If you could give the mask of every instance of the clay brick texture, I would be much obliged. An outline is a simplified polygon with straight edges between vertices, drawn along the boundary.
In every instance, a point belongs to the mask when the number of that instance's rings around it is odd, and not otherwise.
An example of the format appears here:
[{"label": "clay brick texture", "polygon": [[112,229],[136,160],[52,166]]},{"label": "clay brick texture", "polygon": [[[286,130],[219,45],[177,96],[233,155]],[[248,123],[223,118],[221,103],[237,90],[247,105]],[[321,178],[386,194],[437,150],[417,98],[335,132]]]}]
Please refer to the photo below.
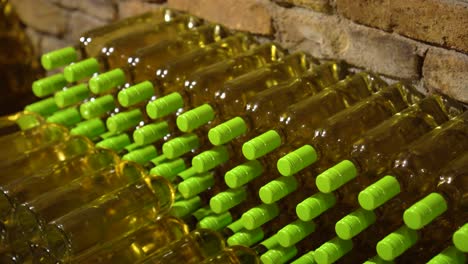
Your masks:
[{"label": "clay brick texture", "polygon": [[261,40],[276,41],[292,51],[300,50],[309,53],[317,58],[343,60],[360,70],[369,70],[383,75],[395,81],[400,80],[410,81],[426,92],[443,93],[468,104],[468,1],[464,0],[85,0],[81,1],[63,0],[11,0],[27,27],[27,31],[39,52],[46,51],[72,43],[82,30],[108,23],[116,19],[135,15],[163,5],[186,11],[210,21],[223,24],[231,28],[256,34]]}]

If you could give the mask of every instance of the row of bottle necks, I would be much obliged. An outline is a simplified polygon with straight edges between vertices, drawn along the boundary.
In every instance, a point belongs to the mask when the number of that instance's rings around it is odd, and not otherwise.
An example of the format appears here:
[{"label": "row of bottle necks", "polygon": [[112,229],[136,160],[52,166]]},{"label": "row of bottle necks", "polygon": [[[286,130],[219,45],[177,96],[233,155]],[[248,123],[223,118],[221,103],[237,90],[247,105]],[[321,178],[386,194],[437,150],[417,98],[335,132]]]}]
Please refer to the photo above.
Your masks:
[{"label": "row of bottle necks", "polygon": [[[36,82],[32,90],[40,96],[56,95],[26,109],[48,116],[47,120],[72,127],[72,134],[82,134],[92,139],[105,138],[96,145],[114,149],[124,155],[124,159],[157,166],[150,171],[176,183],[180,200],[173,206],[191,212],[209,203],[212,211],[218,214],[217,225],[240,218],[252,231],[270,221],[276,222],[263,231],[270,235],[284,226],[296,231],[285,245],[302,247],[310,234],[328,220],[337,221],[337,241],[350,240],[367,229],[393,214],[398,215],[395,223],[402,224],[401,213],[407,208],[403,217],[408,230],[420,229],[446,211],[452,229],[465,221],[463,202],[458,199],[466,192],[461,177],[453,177],[466,171],[466,114],[461,106],[437,96],[424,98],[407,86],[400,84],[387,87],[378,77],[364,73],[348,76],[345,65],[331,62],[320,64],[301,53],[289,55],[275,44],[258,45],[248,36],[231,33],[217,25],[203,25],[195,18],[163,10],[119,23],[131,25],[132,32],[106,29],[85,38],[86,48],[104,51],[101,55],[65,67],[63,73]],[[71,62],[70,57],[87,57],[87,53],[68,48],[43,56],[43,65],[48,69]],[[401,249],[410,245],[416,232],[405,230],[403,237],[408,241],[397,247],[388,241],[381,243],[383,258],[392,259],[401,253]],[[164,18],[152,24],[145,20],[148,16]],[[13,150],[23,155],[29,143]],[[42,165],[41,160],[53,160],[52,156],[38,158],[36,166]],[[451,161],[458,170],[449,171]],[[388,171],[394,174],[377,180]],[[77,85],[63,89],[69,82]],[[139,42],[143,35],[148,43]],[[240,148],[247,161],[243,163]],[[260,205],[249,210],[256,201]],[[97,72],[111,70],[93,77]],[[216,146],[210,150],[208,141]],[[58,106],[70,108],[58,111]],[[420,208],[431,208],[431,213]],[[334,255],[348,252],[344,249]]]}]

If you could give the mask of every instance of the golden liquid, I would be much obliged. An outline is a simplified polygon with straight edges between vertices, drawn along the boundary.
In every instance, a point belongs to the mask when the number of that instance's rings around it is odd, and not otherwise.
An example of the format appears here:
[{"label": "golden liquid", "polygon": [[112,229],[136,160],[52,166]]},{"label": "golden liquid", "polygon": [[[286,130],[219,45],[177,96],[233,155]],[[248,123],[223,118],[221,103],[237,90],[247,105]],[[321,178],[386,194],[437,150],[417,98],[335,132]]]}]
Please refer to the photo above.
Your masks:
[{"label": "golden liquid", "polygon": [[218,25],[205,25],[183,32],[176,40],[167,40],[153,45],[138,49],[128,60],[128,67],[127,71],[130,76],[129,80],[133,83],[138,83],[147,80],[152,80],[157,69],[175,58],[198,48],[202,48],[211,43],[219,41],[227,36],[225,29]]},{"label": "golden liquid", "polygon": [[[163,177],[155,177],[153,178],[145,177],[135,182],[105,195],[96,200],[81,207],[51,222],[42,233],[42,237],[46,243],[45,244],[49,251],[49,256],[53,256],[55,259],[67,261],[72,257],[77,255],[93,247],[132,232],[161,214],[169,210],[174,200],[174,191],[171,185]],[[34,259],[40,259],[42,255],[35,255]]]},{"label": "golden liquid", "polygon": [[117,240],[111,241],[86,252],[72,259],[72,263],[91,263],[96,264],[100,263],[129,264],[136,263],[172,242],[178,240],[188,233],[188,229],[184,222],[176,218],[164,216],[155,222],[150,222],[128,235]]},{"label": "golden liquid", "polygon": [[25,131],[17,131],[13,133],[9,133],[1,137],[0,138],[0,144],[2,147],[2,151],[0,154],[0,164],[7,164],[13,160],[25,155],[25,154],[33,152],[50,145],[56,144],[61,141],[66,139],[69,136],[66,128],[56,124],[49,124],[51,123],[41,125]]},{"label": "golden liquid", "polygon": [[97,149],[96,151],[82,157],[76,157],[62,164],[57,164],[57,166],[53,166],[32,175],[19,178],[7,184],[3,185],[0,194],[0,205],[1,219],[5,219],[11,211],[14,205],[29,201],[42,194],[64,185],[69,182],[79,177],[86,176],[104,170],[109,167],[113,167],[119,160],[118,156],[114,152],[102,149]]},{"label": "golden liquid", "polygon": [[220,61],[239,55],[251,48],[255,43],[253,39],[247,35],[243,34],[236,34],[236,35],[229,37],[202,48],[193,51],[176,58],[171,62],[158,68],[154,77],[159,85],[161,90],[159,94],[165,94],[172,91],[170,87],[175,86],[181,86],[189,74],[199,69]]},{"label": "golden liquid", "polygon": [[260,264],[260,259],[252,249],[246,247],[240,246],[234,246],[225,249],[221,253],[216,256],[206,260],[201,263],[205,264]]},{"label": "golden liquid", "polygon": [[185,236],[181,239],[156,252],[140,263],[149,264],[154,264],[158,263],[163,264],[177,264],[181,263],[188,264],[197,264],[207,258],[214,256],[224,248],[224,240],[217,232],[204,229],[200,229],[192,232]]},{"label": "golden liquid", "polygon": [[80,136],[71,136],[64,142],[49,145],[32,152],[27,152],[20,156],[8,161],[7,166],[2,166],[2,170],[0,170],[0,183],[3,185],[24,175],[33,175],[41,170],[45,170],[52,166],[56,166],[59,163],[66,161],[75,157],[84,155],[93,149],[93,143],[87,138]]},{"label": "golden liquid", "polygon": [[82,57],[94,57],[99,55],[104,44],[110,41],[138,31],[143,31],[161,23],[171,21],[178,16],[177,12],[165,8],[161,8],[141,15],[124,19],[111,24],[88,31],[82,34],[79,38],[79,45],[82,53]]},{"label": "golden liquid", "polygon": [[182,16],[173,20],[173,21],[156,25],[144,31],[128,34],[120,38],[114,40],[106,44],[102,49],[101,55],[105,58],[107,64],[107,68],[110,69],[121,67],[127,64],[128,58],[134,53],[135,49],[140,48],[163,41],[177,38],[181,33],[194,27],[197,22],[194,18]]},{"label": "golden liquid", "polygon": [[44,123],[46,121],[39,114],[30,112],[23,111],[17,113],[5,116],[0,116],[0,138],[17,132],[22,131],[28,130],[36,127]]},{"label": "golden liquid", "polygon": [[184,85],[185,93],[184,92],[186,107],[190,106],[195,107],[213,100],[217,91],[223,84],[225,82],[233,79],[272,62],[277,61],[284,55],[284,51],[275,44],[265,44],[243,54],[227,60],[213,64],[194,72],[187,77]]}]

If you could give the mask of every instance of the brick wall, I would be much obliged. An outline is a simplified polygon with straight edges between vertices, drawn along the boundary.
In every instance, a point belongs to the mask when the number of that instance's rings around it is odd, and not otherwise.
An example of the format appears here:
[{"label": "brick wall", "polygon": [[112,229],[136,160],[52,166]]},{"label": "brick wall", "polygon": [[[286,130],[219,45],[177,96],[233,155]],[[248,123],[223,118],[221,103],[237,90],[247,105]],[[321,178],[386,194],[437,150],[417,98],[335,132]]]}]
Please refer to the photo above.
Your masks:
[{"label": "brick wall", "polygon": [[336,59],[344,60],[355,67],[374,71],[395,80],[409,80],[420,89],[430,92],[439,91],[468,104],[468,0],[462,0],[166,0],[151,1],[134,0],[12,0],[39,52],[43,52],[72,43],[81,31],[104,24],[119,18],[133,15],[166,4],[171,7],[187,11],[211,21],[221,23],[233,28],[251,32],[278,42],[291,49],[305,51],[319,58]]}]

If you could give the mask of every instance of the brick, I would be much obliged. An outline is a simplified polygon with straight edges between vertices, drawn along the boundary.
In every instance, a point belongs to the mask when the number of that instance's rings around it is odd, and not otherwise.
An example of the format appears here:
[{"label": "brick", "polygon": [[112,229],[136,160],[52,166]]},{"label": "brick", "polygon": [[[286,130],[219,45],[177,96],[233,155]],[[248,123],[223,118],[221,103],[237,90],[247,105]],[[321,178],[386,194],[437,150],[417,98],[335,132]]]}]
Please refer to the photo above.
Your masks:
[{"label": "brick", "polygon": [[87,14],[83,13],[80,11],[76,11],[71,13],[69,28],[67,32],[66,39],[73,42],[77,41],[82,33],[88,30],[107,24],[105,21],[96,18]]},{"label": "brick", "polygon": [[113,0],[82,0],[77,2],[81,3],[79,5],[79,9],[88,14],[100,19],[109,21],[115,19],[117,15],[117,9],[114,5]]},{"label": "brick", "polygon": [[430,48],[426,55],[423,66],[424,84],[429,90],[439,92],[468,104],[468,55],[453,51],[446,50],[438,48]]},{"label": "brick", "polygon": [[[19,16],[24,23],[29,26],[42,32],[45,32],[56,35],[60,35],[64,33],[66,29],[67,21],[67,15],[66,11],[45,0],[14,0],[11,1],[15,8]],[[38,7],[40,8],[33,8]]]},{"label": "brick", "polygon": [[233,29],[242,30],[265,35],[272,34],[271,17],[269,10],[270,2],[266,0],[225,0],[221,1],[217,0],[168,0],[168,6],[177,9],[187,11],[210,21],[223,24]]},{"label": "brick", "polygon": [[41,43],[40,47],[41,53],[45,53],[58,49],[62,48],[71,44],[68,41],[51,36],[45,35],[43,35],[41,39]]},{"label": "brick", "polygon": [[390,14],[391,14],[389,6],[391,0],[336,0],[336,7],[338,12],[348,18],[352,19],[352,20],[362,24],[368,25],[386,30],[390,30]]},{"label": "brick", "polygon": [[328,0],[272,0],[275,2],[280,5],[287,6],[298,6],[312,9],[319,12],[330,13],[332,12],[332,9],[330,5]]},{"label": "brick", "polygon": [[455,1],[425,0],[392,0],[392,9],[391,21],[394,31],[403,35],[413,38],[441,45],[463,51],[468,52],[468,3],[464,3]]},{"label": "brick", "polygon": [[359,23],[382,29],[388,31],[392,31],[411,38],[437,44],[446,47],[468,52],[468,10],[468,4],[466,1],[444,0],[337,0],[337,9],[340,14]]},{"label": "brick", "polygon": [[154,3],[150,3],[144,2],[140,0],[124,0],[118,2],[118,15],[120,19],[140,14],[156,8],[160,8],[160,5]]},{"label": "brick", "polygon": [[284,45],[295,50],[303,50],[319,58],[342,59],[353,65],[400,79],[419,79],[420,59],[417,53],[417,48],[413,42],[399,36],[374,29],[358,25],[334,16],[330,16],[297,8],[285,9],[280,7],[275,16],[276,37]]}]

